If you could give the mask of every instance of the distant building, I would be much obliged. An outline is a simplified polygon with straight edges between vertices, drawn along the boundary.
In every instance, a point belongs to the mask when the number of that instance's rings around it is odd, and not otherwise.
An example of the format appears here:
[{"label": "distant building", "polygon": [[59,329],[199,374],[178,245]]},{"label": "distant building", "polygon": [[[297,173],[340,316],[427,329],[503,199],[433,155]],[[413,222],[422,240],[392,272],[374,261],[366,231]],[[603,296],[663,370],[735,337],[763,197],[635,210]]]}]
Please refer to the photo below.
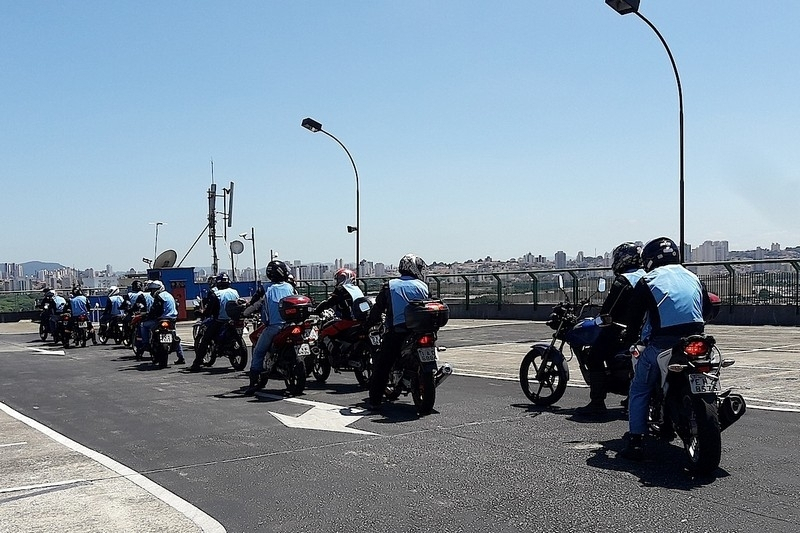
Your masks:
[{"label": "distant building", "polygon": [[555,267],[558,269],[562,269],[566,268],[567,262],[566,255],[564,251],[557,251],[555,254]]}]

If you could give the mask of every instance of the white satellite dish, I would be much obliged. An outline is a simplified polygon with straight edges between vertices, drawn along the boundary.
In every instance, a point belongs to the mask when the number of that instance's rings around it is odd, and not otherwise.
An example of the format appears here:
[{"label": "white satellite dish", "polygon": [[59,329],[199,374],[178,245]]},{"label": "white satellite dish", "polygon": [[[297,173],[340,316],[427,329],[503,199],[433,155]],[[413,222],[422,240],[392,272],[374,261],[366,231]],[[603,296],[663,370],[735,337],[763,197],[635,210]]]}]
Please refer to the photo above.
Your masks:
[{"label": "white satellite dish", "polygon": [[244,246],[242,242],[238,240],[235,240],[230,243],[230,250],[232,254],[239,254],[243,252],[244,248]]},{"label": "white satellite dish", "polygon": [[170,249],[165,251],[158,255],[153,264],[151,268],[158,269],[171,268],[175,263],[177,259],[177,253],[173,250]]}]

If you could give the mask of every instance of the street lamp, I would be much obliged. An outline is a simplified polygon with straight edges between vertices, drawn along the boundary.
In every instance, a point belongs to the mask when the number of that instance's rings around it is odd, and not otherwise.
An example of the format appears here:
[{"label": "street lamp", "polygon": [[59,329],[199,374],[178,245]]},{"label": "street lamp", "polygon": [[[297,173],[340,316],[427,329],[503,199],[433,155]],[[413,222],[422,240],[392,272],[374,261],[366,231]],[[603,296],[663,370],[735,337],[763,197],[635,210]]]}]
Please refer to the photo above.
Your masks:
[{"label": "street lamp", "polygon": [[625,15],[633,12],[650,27],[656,34],[666,51],[672,66],[677,85],[679,104],[679,173],[680,233],[680,260],[684,263],[685,257],[684,192],[684,123],[683,96],[680,78],[674,57],[664,38],[656,27],[644,16],[638,11],[640,0],[606,0],[606,3],[613,9],[621,15]]},{"label": "street lamp", "polygon": [[242,233],[238,235],[244,239],[252,242],[253,254],[254,271],[255,280],[258,281],[258,273],[256,261],[256,248],[254,234],[254,229],[252,226],[249,238],[247,233]]},{"label": "street lamp", "polygon": [[157,244],[158,238],[159,226],[164,225],[164,223],[162,222],[151,222],[148,224],[155,225],[155,240],[154,249],[153,260],[154,262],[157,256]]},{"label": "street lamp", "polygon": [[356,226],[347,225],[347,229],[348,233],[356,232],[356,273],[358,278],[361,278],[360,257],[360,201],[359,178],[357,168],[352,156],[349,151],[341,141],[331,134],[323,129],[322,124],[310,118],[304,118],[301,125],[313,133],[321,132],[333,139],[344,149],[354,169],[356,185]]}]

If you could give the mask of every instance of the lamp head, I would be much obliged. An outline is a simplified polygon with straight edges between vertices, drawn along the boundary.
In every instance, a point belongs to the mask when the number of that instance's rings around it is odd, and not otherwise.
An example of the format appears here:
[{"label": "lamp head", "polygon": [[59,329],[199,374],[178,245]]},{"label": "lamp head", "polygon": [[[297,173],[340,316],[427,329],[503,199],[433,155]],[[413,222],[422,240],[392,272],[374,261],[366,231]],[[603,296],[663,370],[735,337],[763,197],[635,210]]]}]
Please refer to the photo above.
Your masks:
[{"label": "lamp head", "polygon": [[316,121],[311,118],[306,118],[302,121],[301,125],[305,128],[314,133],[318,132],[322,130],[322,124]]},{"label": "lamp head", "polygon": [[352,226],[348,225],[347,228],[347,232],[350,233],[356,232],[359,229],[355,226]]},{"label": "lamp head", "polygon": [[628,13],[638,12],[640,0],[606,0],[607,4],[621,15],[630,14]]}]

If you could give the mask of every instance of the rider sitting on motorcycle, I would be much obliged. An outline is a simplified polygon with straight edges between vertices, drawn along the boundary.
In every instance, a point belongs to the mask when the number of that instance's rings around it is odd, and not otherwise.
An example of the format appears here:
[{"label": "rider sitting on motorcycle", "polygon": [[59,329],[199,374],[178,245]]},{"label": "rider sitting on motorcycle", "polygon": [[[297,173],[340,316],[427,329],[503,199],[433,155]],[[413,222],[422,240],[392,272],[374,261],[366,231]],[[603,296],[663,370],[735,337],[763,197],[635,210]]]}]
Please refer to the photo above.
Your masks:
[{"label": "rider sitting on motorcycle", "polygon": [[203,336],[197,346],[194,362],[189,369],[195,371],[201,369],[203,360],[210,344],[217,336],[225,325],[230,319],[226,309],[227,302],[239,300],[239,293],[230,286],[230,279],[225,272],[218,274],[215,280],[216,288],[210,289],[207,295],[203,309],[204,322],[206,326]]},{"label": "rider sitting on motorcycle", "polygon": [[103,331],[107,331],[109,328],[109,323],[112,326],[120,321],[124,314],[122,308],[124,300],[122,296],[120,296],[118,286],[111,286],[107,293],[107,301],[103,312],[100,318],[100,326]]},{"label": "rider sitting on motorcycle", "polygon": [[[174,298],[165,288],[163,283],[159,280],[150,280],[145,288],[149,292],[152,299],[152,303],[145,318],[141,323],[142,341],[149,350],[151,340],[151,332],[155,327],[157,322],[164,319],[175,321],[178,315],[176,302]],[[184,356],[179,337],[176,334],[171,349],[176,352],[177,359],[174,364],[185,364]]]},{"label": "rider sitting on motorcycle", "polygon": [[87,323],[87,335],[91,340],[93,345],[97,344],[96,336],[90,316],[90,305],[87,297],[83,293],[81,288],[77,286],[73,288],[73,289],[69,304],[71,312],[70,327],[74,330],[77,326],[80,316],[85,316]]},{"label": "rider sitting on motorcycle", "polygon": [[47,329],[48,333],[54,334],[56,330],[56,326],[61,314],[66,306],[66,300],[49,287],[43,289],[44,296],[40,303],[37,307],[43,310],[40,319]]},{"label": "rider sitting on motorcycle", "polygon": [[296,294],[294,286],[288,282],[290,273],[287,265],[283,261],[273,260],[267,265],[266,274],[271,283],[266,290],[265,294],[261,301],[261,310],[262,320],[265,327],[252,350],[252,357],[249,375],[250,383],[244,394],[250,396],[266,386],[268,377],[276,360],[276,354],[272,354],[267,358],[268,351],[276,334],[284,327],[285,321],[280,314],[279,302],[282,298]]},{"label": "rider sitting on motorcycle", "polygon": [[653,388],[660,382],[661,374],[657,359],[659,353],[674,346],[683,337],[704,332],[704,308],[709,309],[711,304],[705,288],[696,275],[682,266],[677,244],[667,237],[660,237],[647,243],[642,250],[642,262],[645,272],[635,286],[630,301],[630,327],[642,324],[639,342],[646,346],[634,361],[634,376],[631,382],[629,397],[629,429],[626,448],[621,451],[621,457],[640,461],[643,457],[643,440],[648,428],[647,421],[650,396]]},{"label": "rider sitting on motorcycle", "polygon": [[428,285],[423,281],[427,266],[423,259],[412,254],[407,254],[401,258],[398,268],[401,277],[389,281],[383,285],[370,312],[367,322],[370,326],[380,323],[382,313],[386,314],[386,331],[382,340],[380,353],[374,362],[373,374],[370,381],[368,409],[376,409],[380,406],[394,361],[399,357],[403,342],[408,332],[405,326],[405,308],[412,301],[429,299]]},{"label": "rider sitting on motorcycle", "polygon": [[576,414],[588,417],[599,417],[605,415],[607,410],[605,403],[607,392],[606,384],[607,378],[607,368],[611,368],[615,355],[629,347],[638,339],[638,325],[625,329],[624,338],[619,325],[633,324],[629,318],[631,293],[638,281],[645,273],[641,266],[641,248],[632,242],[626,242],[617,246],[612,253],[612,269],[615,279],[600,311],[600,316],[609,317],[612,324],[602,328],[597,339],[588,352],[587,366],[589,371],[590,403],[575,410]]},{"label": "rider sitting on motorcycle", "polygon": [[[356,323],[353,310],[354,301],[364,297],[363,292],[356,286],[356,275],[351,269],[341,268],[334,275],[335,286],[330,296],[315,308],[314,313],[318,315],[328,309],[333,309],[335,315],[334,319],[325,323],[319,333],[319,339],[334,339],[339,333],[348,329]],[[338,361],[338,344],[334,343],[330,347],[333,360]]]}]

